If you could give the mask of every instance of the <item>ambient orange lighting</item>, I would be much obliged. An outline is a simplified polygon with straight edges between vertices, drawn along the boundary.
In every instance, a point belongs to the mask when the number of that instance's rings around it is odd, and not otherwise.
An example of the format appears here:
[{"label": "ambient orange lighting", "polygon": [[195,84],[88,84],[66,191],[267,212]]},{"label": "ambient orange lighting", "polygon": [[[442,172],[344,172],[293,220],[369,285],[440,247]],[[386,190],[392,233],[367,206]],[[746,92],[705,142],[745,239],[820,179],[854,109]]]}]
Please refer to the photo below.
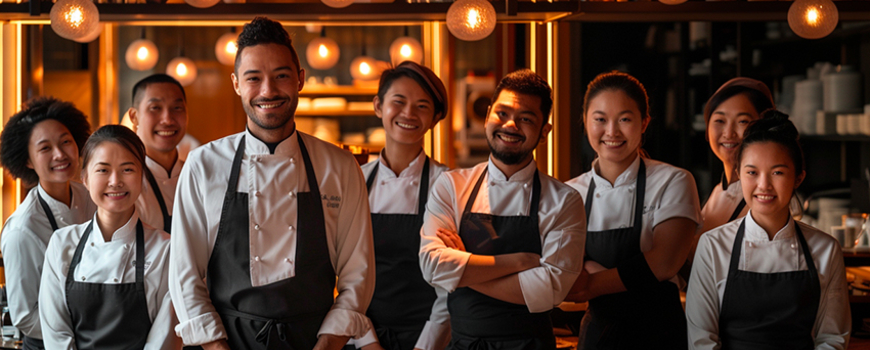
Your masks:
[{"label": "ambient orange lighting", "polygon": [[412,52],[412,50],[409,45],[405,44],[401,46],[400,53],[403,57],[405,57],[406,58],[411,56]]},{"label": "ambient orange lighting", "polygon": [[175,70],[178,75],[183,77],[187,75],[188,71],[188,69],[184,63],[179,63],[176,68],[176,70]]},{"label": "ambient orange lighting", "polygon": [[371,69],[370,65],[366,62],[362,62],[359,66],[359,70],[363,75],[367,75],[371,73]]},{"label": "ambient orange lighting", "polygon": [[329,51],[327,47],[323,44],[320,44],[318,49],[318,53],[321,57],[325,58],[329,55]]},{"label": "ambient orange lighting", "polygon": [[148,57],[149,53],[147,47],[142,46],[144,47],[140,47],[137,52],[137,58],[140,60],[144,60]]},{"label": "ambient orange lighting", "polygon": [[467,17],[466,22],[468,27],[472,29],[476,28],[480,25],[481,21],[479,13],[476,9],[470,9],[467,14]]},{"label": "ambient orange lighting", "polygon": [[228,42],[225,47],[225,50],[227,53],[235,55],[237,52],[238,48],[236,43],[231,41],[232,42]]},{"label": "ambient orange lighting", "polygon": [[72,6],[64,15],[65,20],[74,28],[78,28],[84,21],[83,9],[79,6]]},{"label": "ambient orange lighting", "polygon": [[806,14],[806,19],[807,23],[814,26],[818,24],[819,17],[819,13],[818,9],[814,8],[809,8]]}]

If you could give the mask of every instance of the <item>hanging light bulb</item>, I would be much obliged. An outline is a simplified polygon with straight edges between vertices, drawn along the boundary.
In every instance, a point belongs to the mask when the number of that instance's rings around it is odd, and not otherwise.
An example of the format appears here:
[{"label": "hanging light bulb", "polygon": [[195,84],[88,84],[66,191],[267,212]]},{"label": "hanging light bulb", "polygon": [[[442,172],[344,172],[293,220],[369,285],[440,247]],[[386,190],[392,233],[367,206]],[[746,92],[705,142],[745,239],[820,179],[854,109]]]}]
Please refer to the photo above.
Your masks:
[{"label": "hanging light bulb", "polygon": [[378,79],[382,71],[382,66],[372,57],[363,55],[355,58],[351,63],[351,74],[354,79],[365,81],[369,81]]},{"label": "hanging light bulb", "polygon": [[831,33],[837,26],[839,17],[838,10],[834,3],[830,0],[796,0],[790,7],[788,13],[788,22],[791,29],[799,36],[808,39],[816,39],[824,37]]},{"label": "hanging light bulb", "polygon": [[156,64],[159,57],[159,53],[155,44],[149,40],[143,38],[133,41],[128,47],[125,54],[125,60],[128,66],[129,67],[134,70],[141,71],[151,70]]},{"label": "hanging light bulb", "polygon": [[662,3],[670,5],[674,5],[681,4],[687,1],[688,0],[658,0]]},{"label": "hanging light bulb", "polygon": [[81,43],[89,43],[95,40],[101,35],[102,31],[102,25],[97,25],[92,32],[79,39],[75,39],[74,41]]},{"label": "hanging light bulb", "polygon": [[423,48],[419,41],[414,38],[406,36],[395,39],[389,49],[391,61],[394,66],[404,61],[412,61],[418,64],[422,62],[423,54]]},{"label": "hanging light bulb", "polygon": [[335,41],[326,37],[318,37],[311,41],[306,48],[306,58],[309,66],[314,69],[323,70],[330,69],[338,62],[340,54],[340,49]]},{"label": "hanging light bulb", "polygon": [[487,37],[491,34],[495,27],[497,19],[495,9],[489,1],[483,0],[457,0],[449,7],[446,18],[446,23],[449,30],[455,37],[465,41],[476,41]]},{"label": "hanging light bulb", "polygon": [[[50,16],[51,28],[55,33],[64,38],[71,40],[82,40],[94,35],[95,30],[99,36],[99,13],[97,8],[91,0],[59,0],[51,7]],[[93,37],[91,41],[97,37]]]},{"label": "hanging light bulb", "polygon": [[223,34],[217,41],[215,47],[215,53],[216,57],[221,64],[228,65],[234,65],[235,61],[235,57],[238,49],[237,40],[238,36],[233,29],[233,32]]},{"label": "hanging light bulb", "polygon": [[185,2],[194,7],[201,8],[207,8],[213,6],[219,2],[221,1],[219,0],[185,0]]},{"label": "hanging light bulb", "polygon": [[168,64],[166,74],[171,76],[177,80],[182,86],[186,86],[192,83],[197,78],[197,69],[193,61],[185,57],[175,57]]},{"label": "hanging light bulb", "polygon": [[328,6],[334,8],[342,8],[346,7],[350,5],[355,1],[353,0],[322,0],[323,3]]}]

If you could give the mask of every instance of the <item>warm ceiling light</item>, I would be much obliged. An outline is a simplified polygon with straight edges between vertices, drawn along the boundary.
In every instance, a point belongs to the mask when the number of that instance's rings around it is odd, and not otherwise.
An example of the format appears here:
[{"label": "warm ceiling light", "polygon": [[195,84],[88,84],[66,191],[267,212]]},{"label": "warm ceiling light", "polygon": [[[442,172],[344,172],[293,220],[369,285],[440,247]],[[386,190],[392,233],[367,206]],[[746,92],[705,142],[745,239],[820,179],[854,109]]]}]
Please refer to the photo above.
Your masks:
[{"label": "warm ceiling light", "polygon": [[808,39],[816,39],[824,37],[831,33],[837,27],[839,16],[837,8],[831,0],[797,0],[789,7],[788,18],[788,22],[791,29],[799,36]]},{"label": "warm ceiling light", "polygon": [[234,65],[236,53],[238,49],[237,42],[237,34],[233,32],[222,35],[217,41],[215,47],[215,54],[218,61],[224,65]]},{"label": "warm ceiling light", "polygon": [[326,70],[335,66],[339,59],[340,53],[339,47],[335,41],[329,38],[321,36],[310,41],[306,49],[306,57],[308,65],[313,69]]},{"label": "warm ceiling light", "polygon": [[455,37],[465,41],[476,41],[488,37],[494,29],[496,24],[496,13],[494,8],[490,2],[485,0],[456,0],[450,7],[447,12],[446,23],[449,30]]},{"label": "warm ceiling light", "polygon": [[379,79],[381,72],[380,66],[374,58],[365,55],[355,58],[351,63],[351,74],[354,79],[365,81],[369,81]]},{"label": "warm ceiling light", "polygon": [[355,1],[353,0],[322,0],[323,3],[330,7],[335,8],[342,8],[346,7],[350,5]]},{"label": "warm ceiling light", "polygon": [[185,2],[194,7],[201,8],[207,8],[213,6],[219,2],[221,1],[219,0],[185,0]]},{"label": "warm ceiling light", "polygon": [[670,5],[675,5],[684,3],[688,0],[658,0],[662,3]]},{"label": "warm ceiling light", "polygon": [[414,38],[406,36],[395,39],[390,46],[389,51],[392,64],[395,66],[404,61],[412,61],[416,63],[422,63],[423,53],[423,48],[419,41]]},{"label": "warm ceiling light", "polygon": [[81,43],[87,43],[91,42],[95,40],[101,35],[102,29],[102,25],[97,25],[92,32],[79,39],[73,41],[75,41]]},{"label": "warm ceiling light", "polygon": [[99,13],[97,8],[91,0],[59,0],[51,7],[50,14],[51,29],[60,36],[67,39],[81,42],[85,39],[92,41],[98,36],[101,29],[99,25]]},{"label": "warm ceiling light", "polygon": [[197,69],[193,61],[185,57],[177,57],[168,62],[166,74],[167,74],[178,80],[181,85],[186,86],[192,83],[197,78]]},{"label": "warm ceiling light", "polygon": [[129,67],[134,70],[141,71],[151,70],[157,62],[159,55],[157,48],[154,43],[146,39],[139,39],[132,42],[127,48],[125,56],[125,60],[128,66]]}]

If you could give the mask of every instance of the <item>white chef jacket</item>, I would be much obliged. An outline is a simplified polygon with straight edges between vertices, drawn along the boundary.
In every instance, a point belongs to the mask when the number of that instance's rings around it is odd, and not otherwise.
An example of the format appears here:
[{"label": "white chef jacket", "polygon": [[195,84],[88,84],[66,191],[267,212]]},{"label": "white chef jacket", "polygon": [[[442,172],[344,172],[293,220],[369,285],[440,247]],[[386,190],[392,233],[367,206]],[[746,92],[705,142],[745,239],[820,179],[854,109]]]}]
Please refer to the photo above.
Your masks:
[{"label": "white chef jacket", "polygon": [[[39,310],[46,349],[76,349],[74,332],[67,303],[65,286],[69,265],[89,222],[58,229],[48,245],[39,298]],[[105,284],[135,283],[136,279],[136,225],[139,219],[139,213],[135,212],[126,224],[114,232],[111,241],[105,241],[98,225],[95,220],[79,263],[72,275],[78,282]],[[168,283],[168,266],[170,250],[169,235],[161,230],[143,225],[145,249],[144,275],[145,293],[148,312],[152,325],[146,341],[145,350],[178,349],[180,345],[171,332],[174,325]]]},{"label": "white chef jacket", "polygon": [[260,237],[250,242],[250,256],[254,258],[250,264],[251,286],[260,286],[295,277],[297,209],[296,192],[309,192],[305,168],[297,137],[303,137],[323,198],[323,211],[330,259],[337,275],[337,296],[318,333],[361,338],[370,327],[365,314],[373,294],[375,271],[370,215],[364,180],[358,164],[350,153],[309,135],[297,131],[278,145],[273,155],[266,145],[246,130],[199,147],[191,152],[180,175],[173,214],[173,223],[170,288],[179,322],[175,332],[189,345],[206,343],[227,337],[224,327],[209,297],[205,280],[209,259],[215,243],[232,162],[240,137],[244,134],[246,143],[237,192],[249,193],[249,237]]},{"label": "white chef jacket", "polygon": [[[179,176],[184,163],[179,157],[177,160],[169,173],[168,171],[150,157],[146,157],[146,165],[152,174],[159,187],[168,211],[171,214],[173,210],[175,196],[175,192]],[[147,177],[143,175],[142,180],[142,187],[140,195],[137,200],[136,205],[143,223],[155,228],[163,229],[164,225],[163,218],[160,206],[155,194]]]},{"label": "white chef jacket", "polygon": [[[372,213],[387,214],[417,214],[421,175],[426,159],[426,154],[421,151],[417,158],[397,176],[381,157],[374,161],[362,165],[362,171],[367,179],[372,176],[373,168],[378,164],[378,171],[369,194],[369,202]],[[450,335],[449,313],[447,307],[447,300],[448,292],[442,288],[434,286],[437,297],[433,305],[431,313],[415,346],[416,349],[429,350],[442,350],[446,348]],[[430,159],[429,180],[429,187],[430,193],[436,180],[441,174],[450,168]],[[378,340],[372,329],[362,338],[350,341],[358,348],[370,344]]]},{"label": "white chef jacket", "polygon": [[[436,229],[441,228],[458,233],[461,217],[474,186],[484,169],[488,169],[486,177],[472,206],[471,212],[505,216],[529,215],[536,164],[534,161],[508,179],[490,160],[472,168],[455,170],[446,172],[436,180],[427,205],[427,212],[421,232],[420,262],[424,278],[431,284],[451,292],[456,289],[464,271],[471,253],[447,248],[441,239],[436,236]],[[541,266],[517,273],[525,303],[531,313],[536,313],[550,310],[562,302],[572,287],[582,268],[586,235],[585,215],[582,198],[570,187],[543,173],[539,173],[541,189],[538,217],[542,245]]]},{"label": "white chef jacket", "polygon": [[[701,214],[703,222],[701,232],[705,232],[727,223],[733,213],[743,198],[742,188],[739,180],[729,184],[725,184],[724,178],[722,184],[717,184],[714,188],[702,209]],[[746,205],[738,216],[738,218],[744,217],[750,208]]]},{"label": "white chef jacket", "polygon": [[40,324],[38,299],[45,252],[53,232],[47,216],[38,200],[37,192],[41,194],[51,210],[59,228],[88,221],[94,214],[96,207],[89,196],[87,189],[81,183],[71,182],[71,207],[49,196],[40,185],[32,188],[13,214],[7,219],[0,237],[0,247],[2,251],[5,271],[7,299],[13,325],[26,336],[39,339],[43,338]]},{"label": "white chef jacket", "polygon": [[[813,332],[816,349],[846,349],[850,335],[851,319],[843,256],[839,243],[831,236],[811,226],[789,219],[788,223],[770,239],[766,231],[753,220],[751,210],[745,217],[745,231],[739,266],[739,270],[761,273],[771,273],[807,270],[807,264],[795,230],[795,224],[800,226],[819,274],[821,296]],[[696,251],[686,301],[686,312],[688,324],[689,345],[690,349],[719,349],[721,345],[718,333],[719,313],[726,286],[732,249],[738,228],[743,220],[736,220],[702,234]]]}]

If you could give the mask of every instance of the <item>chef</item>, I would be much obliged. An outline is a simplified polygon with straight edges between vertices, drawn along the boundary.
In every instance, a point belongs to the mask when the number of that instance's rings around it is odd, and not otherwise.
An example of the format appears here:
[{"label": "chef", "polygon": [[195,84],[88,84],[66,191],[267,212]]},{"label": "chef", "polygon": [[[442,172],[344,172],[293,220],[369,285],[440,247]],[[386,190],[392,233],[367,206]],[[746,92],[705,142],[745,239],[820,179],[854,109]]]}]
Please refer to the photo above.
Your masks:
[{"label": "chef", "polygon": [[563,183],[539,172],[532,153],[537,145],[544,141],[551,128],[548,120],[552,104],[550,87],[544,79],[530,70],[521,70],[506,75],[496,88],[486,121],[486,137],[492,153],[489,160],[472,168],[445,172],[433,185],[421,234],[420,262],[424,277],[429,283],[451,292],[448,299],[452,336],[449,349],[503,348],[508,349],[554,349],[556,344],[548,312],[563,300],[582,269],[585,239],[585,224],[583,205],[580,195]]},{"label": "chef", "polygon": [[430,286],[422,277],[419,262],[420,233],[430,186],[447,167],[429,158],[423,150],[424,136],[448,113],[446,89],[437,75],[428,68],[411,61],[406,61],[393,68],[383,72],[380,79],[378,93],[374,98],[374,111],[382,121],[386,135],[386,146],[378,159],[361,166],[366,177],[371,209],[377,274],[375,292],[367,313],[376,328],[354,343],[358,348],[377,342],[386,350],[443,350],[450,338],[450,330],[446,290]]},{"label": "chef", "polygon": [[583,120],[588,140],[598,157],[593,161],[591,170],[567,182],[585,196],[585,208],[588,222],[587,231],[585,272],[579,277],[568,299],[577,302],[589,301],[589,308],[584,317],[581,338],[583,349],[638,349],[653,346],[662,349],[686,349],[685,318],[677,285],[672,281],[687,257],[695,231],[700,222],[698,197],[694,179],[688,171],[648,158],[642,150],[642,136],[650,121],[648,97],[642,84],[632,76],[621,72],[607,72],[599,75],[589,83],[585,95]]},{"label": "chef", "polygon": [[54,231],[63,227],[84,222],[91,219],[96,208],[83,184],[74,181],[79,171],[80,150],[90,134],[90,126],[85,115],[70,103],[47,97],[39,97],[26,103],[20,111],[11,117],[0,135],[0,161],[12,176],[33,187],[4,225],[0,242],[5,270],[7,301],[13,325],[24,334],[23,349],[44,349],[42,328],[40,323],[38,298],[46,248]]},{"label": "chef", "polygon": [[143,179],[143,189],[137,203],[140,215],[144,223],[169,233],[176,187],[183,163],[179,156],[177,146],[184,136],[187,128],[187,119],[186,96],[183,88],[177,80],[165,74],[155,74],[138,81],[133,88],[133,106],[128,111],[134,129],[144,144],[147,152],[145,173]]},{"label": "chef", "polygon": [[833,237],[817,229],[793,219],[789,207],[790,200],[805,177],[805,167],[797,131],[786,115],[769,109],[762,117],[746,129],[735,159],[743,196],[750,210],[744,218],[725,224],[702,235],[696,253],[686,300],[689,340],[690,349],[847,349],[852,326],[846,274],[840,245]]},{"label": "chef", "polygon": [[82,224],[68,226],[57,231],[48,245],[39,298],[39,309],[46,349],[60,350],[91,349],[121,350],[126,349],[163,350],[178,350],[177,338],[171,334],[174,324],[168,285],[169,235],[161,230],[145,227],[139,219],[135,206],[141,187],[145,156],[145,148],[135,133],[126,127],[118,125],[108,125],[100,128],[89,138],[82,151],[83,161],[82,178],[98,208],[92,220]]},{"label": "chef", "polygon": [[247,115],[247,130],[198,147],[191,153],[180,175],[173,218],[170,289],[179,321],[176,331],[186,345],[203,345],[203,349],[337,349],[346,344],[350,337],[362,337],[370,326],[365,314],[373,292],[375,274],[370,215],[364,179],[352,154],[296,130],[294,118],[299,92],[303,88],[304,75],[288,34],[281,24],[259,16],[244,26],[238,38],[238,50],[232,82]]}]

